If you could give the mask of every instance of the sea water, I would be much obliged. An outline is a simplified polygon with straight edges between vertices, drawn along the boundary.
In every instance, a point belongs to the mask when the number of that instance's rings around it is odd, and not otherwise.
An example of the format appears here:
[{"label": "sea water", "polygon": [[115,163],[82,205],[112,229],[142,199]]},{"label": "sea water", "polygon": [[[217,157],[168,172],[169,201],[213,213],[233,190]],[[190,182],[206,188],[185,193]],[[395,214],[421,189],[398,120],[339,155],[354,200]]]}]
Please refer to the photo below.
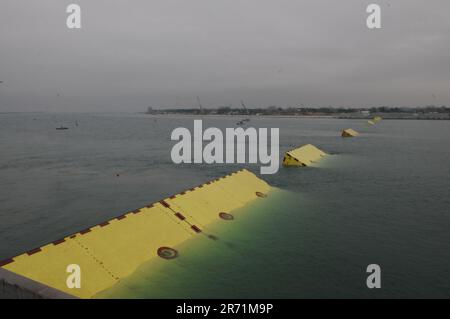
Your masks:
[{"label": "sea water", "polygon": [[[426,121],[384,120],[372,127],[363,120],[355,120],[252,117],[247,126],[280,128],[280,156],[289,149],[310,143],[332,155],[313,167],[299,168],[281,168],[277,174],[260,176],[279,190],[271,196],[239,210],[234,221],[213,223],[207,230],[218,237],[216,241],[201,237],[180,246],[180,257],[174,261],[160,260],[143,265],[132,275],[98,297],[218,298],[233,297],[251,298],[375,297],[450,297],[450,121]],[[0,114],[0,259],[10,257],[197,185],[244,167],[258,174],[258,165],[202,164],[174,165],[170,157],[170,132],[177,127],[192,127],[194,118],[190,116],[153,116],[141,114],[70,114],[32,113],[26,114]],[[382,289],[368,289],[366,285],[366,267],[370,264],[380,264]],[[204,117],[205,125],[221,128],[234,127],[239,117]],[[362,134],[358,138],[340,138],[340,130],[351,127]],[[68,126],[68,130],[54,130],[60,126]]]}]

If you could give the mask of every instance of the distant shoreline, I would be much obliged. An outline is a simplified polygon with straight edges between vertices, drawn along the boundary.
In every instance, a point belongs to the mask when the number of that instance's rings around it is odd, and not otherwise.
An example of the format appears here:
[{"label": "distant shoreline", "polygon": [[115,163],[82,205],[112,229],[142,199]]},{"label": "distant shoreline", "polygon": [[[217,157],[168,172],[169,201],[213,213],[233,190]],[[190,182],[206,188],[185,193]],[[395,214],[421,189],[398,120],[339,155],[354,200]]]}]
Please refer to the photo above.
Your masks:
[{"label": "distant shoreline", "polygon": [[[283,118],[290,119],[288,118],[301,119],[331,119],[354,120],[372,120],[374,117],[347,117],[328,115],[249,115],[227,114],[222,115],[220,114],[195,114],[173,113],[165,113],[151,114],[143,112],[139,112],[139,114],[156,117],[203,117],[218,118],[225,117],[240,118],[244,117],[253,118]],[[383,120],[444,120],[442,121],[450,120],[450,117],[446,118],[418,117],[386,117],[382,114],[376,114],[373,116],[381,116]]]},{"label": "distant shoreline", "polygon": [[0,115],[37,114],[100,114],[138,114],[151,117],[198,117],[221,118],[226,118],[226,117],[239,119],[246,118],[269,118],[302,119],[331,119],[354,120],[372,120],[374,116],[381,116],[383,120],[431,120],[435,121],[437,120],[446,121],[450,120],[450,116],[444,117],[434,117],[429,114],[424,114],[424,116],[400,116],[387,113],[375,113],[370,116],[358,117],[354,116],[350,117],[339,115],[277,115],[263,114],[257,115],[253,114],[249,115],[241,114],[200,114],[176,112],[157,112],[153,113],[141,112],[108,111],[100,112],[55,112],[49,111],[23,112],[12,111],[8,112],[0,112]]}]

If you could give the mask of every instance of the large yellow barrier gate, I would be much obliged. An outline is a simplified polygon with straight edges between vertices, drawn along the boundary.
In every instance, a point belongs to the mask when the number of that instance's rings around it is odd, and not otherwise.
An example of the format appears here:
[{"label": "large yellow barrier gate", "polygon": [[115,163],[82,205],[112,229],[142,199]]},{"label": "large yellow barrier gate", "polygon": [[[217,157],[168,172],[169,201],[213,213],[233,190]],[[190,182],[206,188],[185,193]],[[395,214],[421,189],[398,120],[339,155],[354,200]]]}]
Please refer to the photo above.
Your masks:
[{"label": "large yellow barrier gate", "polygon": [[356,131],[350,128],[348,129],[346,129],[342,131],[341,136],[344,137],[355,137],[359,135],[360,134]]},{"label": "large yellow barrier gate", "polygon": [[[168,259],[175,258],[178,254],[174,247],[194,236],[201,234],[204,226],[219,219],[230,219],[234,216],[230,212],[256,199],[265,197],[272,187],[247,170],[241,170],[212,181],[100,224],[13,258],[0,262],[0,266],[10,271],[70,294],[83,298],[89,298],[101,291],[111,287],[121,279],[133,273],[137,267],[146,261],[159,256]],[[81,288],[68,288],[66,282],[69,275],[66,270],[70,264],[80,265],[81,273]]]},{"label": "large yellow barrier gate", "polygon": [[310,143],[299,148],[294,149],[289,151],[285,153],[283,160],[283,166],[309,166],[315,162],[316,162],[327,155],[327,154]]}]

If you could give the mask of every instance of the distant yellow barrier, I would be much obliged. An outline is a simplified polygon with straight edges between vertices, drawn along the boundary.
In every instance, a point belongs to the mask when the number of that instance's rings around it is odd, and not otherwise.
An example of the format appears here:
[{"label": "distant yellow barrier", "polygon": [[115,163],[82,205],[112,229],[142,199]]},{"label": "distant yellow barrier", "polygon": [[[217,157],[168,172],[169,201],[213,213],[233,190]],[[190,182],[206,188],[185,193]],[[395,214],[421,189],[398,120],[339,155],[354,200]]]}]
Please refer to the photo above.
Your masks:
[{"label": "distant yellow barrier", "polygon": [[[173,247],[201,233],[204,226],[219,219],[229,219],[233,217],[230,212],[256,199],[265,197],[272,187],[247,170],[242,170],[206,183],[199,186],[100,224],[13,258],[0,262],[0,266],[13,272],[57,289],[82,298],[90,298],[101,291],[111,287],[123,278],[133,273],[137,267],[146,261],[159,256],[168,259],[176,257],[178,253]],[[81,269],[81,288],[67,288],[66,281],[69,274],[66,270],[69,264],[79,265]]]},{"label": "distant yellow barrier", "polygon": [[356,131],[350,128],[348,129],[346,129],[342,131],[341,136],[344,137],[355,137],[359,135],[360,134]]},{"label": "distant yellow barrier", "polygon": [[288,166],[308,166],[315,162],[319,160],[323,157],[327,155],[327,154],[313,145],[308,144],[299,148],[286,152],[283,161],[283,165]]},{"label": "distant yellow barrier", "polygon": [[378,116],[375,116],[373,119],[369,120],[368,119],[368,124],[373,125],[374,125],[382,120],[382,117]]}]

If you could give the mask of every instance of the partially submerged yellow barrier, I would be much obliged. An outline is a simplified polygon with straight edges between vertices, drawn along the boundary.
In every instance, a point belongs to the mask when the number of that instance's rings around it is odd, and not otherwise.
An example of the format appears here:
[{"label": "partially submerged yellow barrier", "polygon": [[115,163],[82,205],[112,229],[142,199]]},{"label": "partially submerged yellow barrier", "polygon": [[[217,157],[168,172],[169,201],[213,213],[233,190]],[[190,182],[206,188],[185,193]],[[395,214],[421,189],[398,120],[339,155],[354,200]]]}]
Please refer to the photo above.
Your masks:
[{"label": "partially submerged yellow barrier", "polygon": [[355,137],[359,135],[360,134],[356,131],[350,128],[348,129],[343,130],[341,136],[344,137]]},{"label": "partially submerged yellow barrier", "polygon": [[[101,291],[111,287],[121,279],[133,273],[137,267],[146,261],[159,256],[168,259],[175,257],[179,254],[173,247],[201,233],[204,226],[219,219],[229,219],[233,217],[230,212],[256,199],[266,197],[271,188],[267,183],[246,170],[241,170],[141,208],[36,249],[10,259],[0,262],[1,267],[46,285],[82,298],[89,298]],[[68,288],[66,282],[69,275],[66,270],[70,264],[79,265],[81,270],[81,288]]]},{"label": "partially submerged yellow barrier", "polygon": [[315,162],[319,160],[323,157],[327,155],[327,154],[313,145],[308,144],[299,148],[286,152],[283,161],[283,165],[288,166],[308,166]]},{"label": "partially submerged yellow barrier", "polygon": [[368,124],[373,125],[374,125],[382,120],[382,117],[378,116],[375,116],[373,119],[369,120],[368,119]]}]

